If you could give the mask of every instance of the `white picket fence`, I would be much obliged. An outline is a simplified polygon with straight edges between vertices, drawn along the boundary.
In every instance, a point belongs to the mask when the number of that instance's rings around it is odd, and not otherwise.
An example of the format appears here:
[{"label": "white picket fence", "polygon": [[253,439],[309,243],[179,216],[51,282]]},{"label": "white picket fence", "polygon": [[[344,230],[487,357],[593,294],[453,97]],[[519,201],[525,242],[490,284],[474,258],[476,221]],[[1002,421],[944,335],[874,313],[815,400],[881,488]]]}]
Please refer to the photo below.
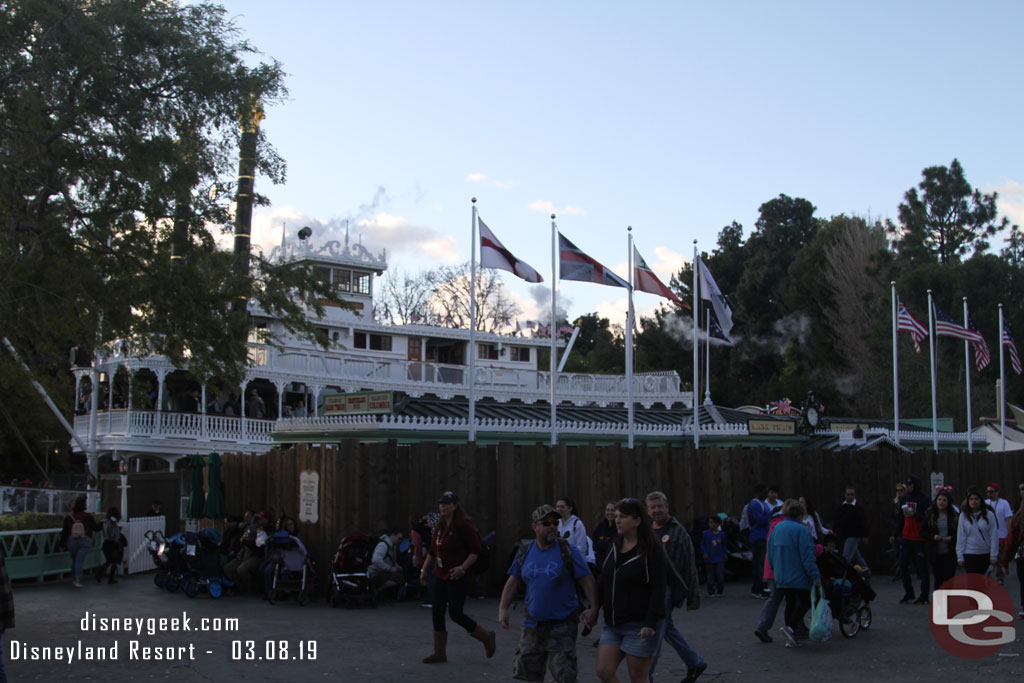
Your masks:
[{"label": "white picket fence", "polygon": [[155,565],[147,545],[146,532],[151,530],[158,531],[162,534],[166,534],[166,517],[162,516],[136,517],[122,523],[122,531],[128,542],[125,554],[126,570],[128,574],[143,572],[154,569]]}]

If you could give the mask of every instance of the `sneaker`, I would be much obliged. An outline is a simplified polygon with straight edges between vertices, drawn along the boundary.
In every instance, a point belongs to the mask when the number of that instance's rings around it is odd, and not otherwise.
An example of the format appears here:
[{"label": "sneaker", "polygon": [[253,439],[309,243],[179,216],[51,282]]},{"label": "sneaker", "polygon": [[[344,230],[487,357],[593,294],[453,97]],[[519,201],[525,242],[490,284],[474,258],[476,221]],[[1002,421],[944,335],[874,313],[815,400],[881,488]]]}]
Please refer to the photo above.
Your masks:
[{"label": "sneaker", "polygon": [[695,683],[697,679],[701,676],[708,667],[707,663],[703,662],[695,668],[688,670],[687,675],[683,680],[682,683]]},{"label": "sneaker", "polygon": [[785,637],[787,641],[787,647],[798,647],[799,645],[795,634],[792,628],[788,626],[783,626],[780,630]]},{"label": "sneaker", "polygon": [[911,602],[915,600],[915,596],[911,593],[907,593],[901,598],[900,603],[903,604]]},{"label": "sneaker", "polygon": [[913,604],[923,605],[927,605],[929,603],[929,599],[925,596],[922,595],[915,600]]},{"label": "sneaker", "polygon": [[760,599],[762,600],[768,598],[764,594],[752,592],[751,595],[753,598]]},{"label": "sneaker", "polygon": [[764,630],[757,629],[754,633],[757,638],[762,642],[767,643],[773,642],[772,637]]},{"label": "sneaker", "polygon": [[81,582],[79,580],[75,579],[74,581],[73,579],[72,586],[75,588],[82,588],[83,586]]}]

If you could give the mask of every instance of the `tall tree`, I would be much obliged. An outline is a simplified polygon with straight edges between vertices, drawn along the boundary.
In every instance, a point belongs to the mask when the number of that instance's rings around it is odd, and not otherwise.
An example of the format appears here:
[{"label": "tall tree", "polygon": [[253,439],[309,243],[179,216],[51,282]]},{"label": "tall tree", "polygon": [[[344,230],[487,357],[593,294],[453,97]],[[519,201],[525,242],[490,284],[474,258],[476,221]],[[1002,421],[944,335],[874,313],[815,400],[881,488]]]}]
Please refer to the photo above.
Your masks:
[{"label": "tall tree", "polygon": [[[428,305],[435,314],[439,315],[446,326],[468,328],[470,324],[471,294],[470,264],[468,262],[454,266],[443,266],[427,272],[422,275],[434,290]],[[478,267],[476,275],[476,330],[493,331],[506,330],[514,324],[519,308],[509,296],[500,275],[494,269]]]},{"label": "tall tree", "polygon": [[[126,351],[161,354],[201,376],[239,377],[246,358],[246,318],[231,315],[229,301],[248,294],[262,311],[283,318],[287,329],[313,339],[315,324],[304,316],[306,308],[322,314],[321,298],[333,300],[332,292],[303,266],[271,263],[254,254],[249,272],[234,272],[232,255],[216,248],[215,233],[229,226],[237,170],[240,114],[251,112],[251,103],[276,104],[286,95],[278,62],[250,63],[257,50],[244,40],[219,6],[159,0],[0,0],[0,271],[0,326],[33,365],[64,364],[66,346],[77,344],[90,349],[113,344]],[[256,173],[276,183],[284,179],[284,163],[260,134]]]},{"label": "tall tree", "polygon": [[984,251],[989,245],[988,238],[1008,226],[1008,218],[997,219],[996,193],[984,194],[971,187],[958,160],[954,159],[948,168],[944,166],[931,166],[922,171],[923,178],[918,187],[909,189],[899,207],[899,228],[890,224],[890,231],[895,237],[896,247],[902,260],[912,262],[935,260],[942,264],[957,263],[972,249],[976,252]]}]

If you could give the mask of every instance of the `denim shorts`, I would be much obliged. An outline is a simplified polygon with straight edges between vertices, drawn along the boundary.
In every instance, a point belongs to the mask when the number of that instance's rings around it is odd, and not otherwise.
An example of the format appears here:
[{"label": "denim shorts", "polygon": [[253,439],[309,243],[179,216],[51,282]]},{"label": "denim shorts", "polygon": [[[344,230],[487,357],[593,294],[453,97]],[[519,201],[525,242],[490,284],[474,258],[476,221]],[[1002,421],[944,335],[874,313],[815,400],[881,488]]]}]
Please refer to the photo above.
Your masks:
[{"label": "denim shorts", "polygon": [[638,634],[643,627],[643,622],[635,622],[628,622],[615,626],[605,624],[602,629],[599,645],[614,645],[627,655],[644,658],[653,657],[660,641],[655,634],[643,639]]}]

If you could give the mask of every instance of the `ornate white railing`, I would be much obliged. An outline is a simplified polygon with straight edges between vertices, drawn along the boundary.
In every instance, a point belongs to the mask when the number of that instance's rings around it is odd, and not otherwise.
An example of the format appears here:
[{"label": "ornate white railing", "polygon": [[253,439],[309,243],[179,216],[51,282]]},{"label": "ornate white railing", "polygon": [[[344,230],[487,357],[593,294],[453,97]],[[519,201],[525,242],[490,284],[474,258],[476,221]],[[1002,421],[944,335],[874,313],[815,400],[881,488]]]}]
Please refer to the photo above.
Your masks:
[{"label": "ornate white railing", "polygon": [[[251,376],[288,374],[290,380],[323,386],[340,386],[349,390],[363,389],[402,390],[417,396],[427,393],[436,393],[441,396],[468,395],[469,381],[467,366],[336,353],[330,354],[290,350],[278,351],[267,347],[265,358],[259,369],[250,371]],[[474,379],[478,397],[505,400],[516,398],[531,402],[548,399],[550,392],[550,373],[537,370],[488,366],[477,366]],[[626,376],[576,373],[559,373],[558,378],[558,395],[560,400],[596,402],[602,405],[625,401],[627,394]],[[691,392],[682,392],[680,377],[673,371],[634,374],[633,382],[634,400],[646,406],[661,403],[668,405],[679,402],[692,406]]]},{"label": "ornate white railing", "polygon": [[[206,414],[159,411],[112,410],[100,412],[97,416],[97,436],[102,437],[138,437],[160,439],[179,439],[201,441],[227,441],[243,444],[248,443],[267,444],[271,442],[270,435],[274,427],[274,421]],[[87,440],[89,432],[89,415],[77,415],[74,421],[75,430],[79,437]]]},{"label": "ornate white railing", "polygon": [[[469,427],[467,418],[354,415],[282,419],[278,421],[275,431],[282,432],[337,428],[357,430],[374,427],[392,430],[407,430],[464,431]],[[494,418],[478,418],[476,429],[480,432],[542,433],[550,430],[550,421]],[[623,423],[569,421],[557,420],[558,433],[626,435],[629,427]],[[633,425],[635,433],[643,435],[675,436],[692,435],[692,425],[637,424]],[[742,424],[716,424],[712,425],[701,425],[700,434],[710,436],[739,436],[748,434],[747,426]]]}]

